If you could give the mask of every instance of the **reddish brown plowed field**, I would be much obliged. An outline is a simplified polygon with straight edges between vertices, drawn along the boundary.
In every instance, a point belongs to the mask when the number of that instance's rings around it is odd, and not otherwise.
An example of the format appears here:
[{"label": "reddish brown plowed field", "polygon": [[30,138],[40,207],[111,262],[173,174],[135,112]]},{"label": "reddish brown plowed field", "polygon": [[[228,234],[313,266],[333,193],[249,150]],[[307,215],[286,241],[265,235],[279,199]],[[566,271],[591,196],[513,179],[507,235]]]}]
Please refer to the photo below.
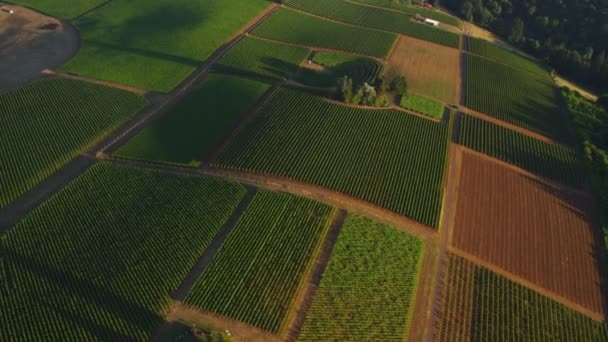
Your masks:
[{"label": "reddish brown plowed field", "polygon": [[587,216],[588,199],[577,197],[496,163],[489,159],[465,152],[463,156],[461,181],[452,243],[455,247],[533,283],[553,294],[577,304],[593,313],[603,316],[605,311],[601,291],[600,275],[596,264],[594,235]]}]

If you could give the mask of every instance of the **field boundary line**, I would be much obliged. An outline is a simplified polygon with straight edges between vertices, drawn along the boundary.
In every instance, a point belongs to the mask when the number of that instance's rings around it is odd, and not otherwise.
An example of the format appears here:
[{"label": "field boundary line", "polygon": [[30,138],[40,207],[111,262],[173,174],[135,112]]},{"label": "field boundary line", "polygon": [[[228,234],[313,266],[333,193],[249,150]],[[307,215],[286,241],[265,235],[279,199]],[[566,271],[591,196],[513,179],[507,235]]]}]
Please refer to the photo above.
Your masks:
[{"label": "field boundary line", "polygon": [[435,239],[426,239],[424,242],[424,251],[417,281],[416,293],[412,293],[413,299],[411,306],[411,315],[409,318],[409,325],[405,333],[407,340],[416,341],[423,341],[432,318],[433,310],[433,303],[431,299],[434,285],[438,280],[436,278],[440,263],[438,243]]},{"label": "field boundary line", "polygon": [[107,0],[83,12],[72,18],[68,19],[70,21],[74,21],[79,19],[89,14],[94,12],[99,9],[113,2],[113,0]]},{"label": "field boundary line", "polygon": [[296,295],[291,306],[293,317],[287,317],[286,322],[288,322],[285,337],[286,341],[297,341],[298,338],[308,313],[312,305],[313,301],[330,258],[334,247],[337,241],[348,212],[343,209],[334,209],[335,213],[332,217],[325,235],[320,243],[311,263],[310,269],[302,280],[301,290]]},{"label": "field boundary line", "polygon": [[548,143],[561,146],[569,150],[574,152],[576,150],[571,146],[555,140],[542,134],[531,131],[527,129],[502,120],[485,113],[475,110],[464,105],[461,105],[459,109],[463,113],[489,122],[510,130],[515,131],[522,134],[535,139]]},{"label": "field boundary line", "polygon": [[77,80],[109,87],[126,90],[140,95],[145,95],[151,92],[142,88],[133,87],[119,83],[101,80],[79,75],[68,73],[61,72],[49,69],[42,70],[42,75],[49,77]]},{"label": "field boundary line", "polygon": [[599,322],[604,322],[604,316],[596,312],[590,310],[560,295],[546,289],[508,271],[481,258],[468,253],[454,246],[449,246],[448,251],[453,254],[463,258],[477,265],[487,269],[507,279],[532,290],[581,314]]},{"label": "field boundary line", "polygon": [[467,147],[463,145],[459,145],[463,152],[463,153],[467,153],[499,165],[510,170],[539,182],[550,187],[557,188],[566,193],[572,195],[584,198],[585,199],[592,199],[593,195],[587,189],[578,189],[573,187],[538,175],[517,166],[494,157]]},{"label": "field boundary line", "polygon": [[394,110],[403,112],[420,118],[432,121],[438,123],[442,123],[444,118],[439,118],[433,117],[429,115],[425,115],[396,105],[392,105],[387,107],[375,107],[363,105],[358,105],[350,104],[340,101],[328,98],[323,98],[324,101],[332,104],[339,105],[344,107],[355,108],[377,111],[383,111]]}]

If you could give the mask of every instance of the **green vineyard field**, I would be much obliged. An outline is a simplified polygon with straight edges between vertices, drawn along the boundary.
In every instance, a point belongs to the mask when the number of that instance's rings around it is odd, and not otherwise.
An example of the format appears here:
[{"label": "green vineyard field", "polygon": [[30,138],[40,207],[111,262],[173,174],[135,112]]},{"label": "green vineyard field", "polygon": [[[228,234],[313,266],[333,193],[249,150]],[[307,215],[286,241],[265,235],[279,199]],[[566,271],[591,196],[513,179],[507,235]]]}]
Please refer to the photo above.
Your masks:
[{"label": "green vineyard field", "polygon": [[497,62],[506,64],[535,74],[543,78],[549,79],[549,74],[546,69],[530,58],[521,55],[510,51],[502,47],[484,40],[467,36],[467,48],[468,52],[487,58],[491,59]]},{"label": "green vineyard field", "polygon": [[298,340],[305,341],[403,341],[407,333],[410,313],[413,307],[423,251],[422,241],[390,227],[359,216],[349,215],[345,221],[317,291]]},{"label": "green vineyard field", "polygon": [[105,0],[12,0],[9,2],[16,4],[32,8],[48,15],[65,19],[72,19],[88,11],[105,2]]},{"label": "green vineyard field", "polygon": [[375,110],[355,108],[329,103],[322,98],[292,90],[282,89],[276,93],[260,110],[253,119],[212,165],[218,167],[262,173],[311,183],[365,200],[433,227],[437,227],[441,206],[442,186],[448,139],[448,126],[394,110]]},{"label": "green vineyard field", "polygon": [[246,113],[270,87],[268,84],[236,77],[211,74],[195,89],[183,99],[168,113],[151,124],[117,151],[113,154],[120,157],[186,165],[196,167],[200,165],[202,160],[229,134],[231,130]]},{"label": "green vineyard field", "polygon": [[462,21],[457,18],[440,12],[436,10],[428,9],[418,6],[412,6],[398,1],[392,0],[353,0],[353,1],[370,5],[378,6],[383,7],[390,9],[394,9],[413,14],[419,14],[422,16],[437,20],[443,23],[461,28],[463,27]]},{"label": "green vineyard field", "polygon": [[427,115],[437,118],[441,119],[444,113],[445,105],[442,103],[433,99],[425,97],[420,95],[409,93],[401,98],[400,105],[402,107],[408,109]]},{"label": "green vineyard field", "polygon": [[568,185],[580,188],[585,184],[584,171],[579,164],[576,152],[560,145],[548,143],[471,116],[463,115],[460,131],[460,143],[470,148],[517,166],[543,177]]},{"label": "green vineyard field", "polygon": [[108,341],[147,340],[163,321],[172,301],[169,296],[180,284],[245,195],[246,191],[240,184],[207,178],[168,174],[127,168],[101,163],[94,166],[22,220],[3,237],[4,254],[9,266],[9,278],[0,296],[0,341],[11,341],[15,339],[33,341]]},{"label": "green vineyard field", "polygon": [[81,45],[78,54],[60,69],[63,71],[102,80],[115,82],[149,90],[168,93],[172,90],[206,60],[243,26],[269,6],[269,2],[262,0],[236,1],[214,0],[199,1],[183,0],[132,0],[128,1],[113,1],[73,22],[80,33]]},{"label": "green vineyard field", "polygon": [[267,41],[250,37],[245,37],[213,66],[213,71],[232,73],[239,73],[267,78],[274,80],[283,80],[287,79],[296,72],[299,66],[310,54],[311,50],[306,48]]},{"label": "green vineyard field", "polygon": [[437,331],[436,341],[544,341],[608,341],[608,330],[604,324],[597,322],[542,295],[455,255],[449,255],[447,277]]},{"label": "green vineyard field", "polygon": [[373,85],[383,72],[383,65],[378,61],[368,58],[348,54],[328,52],[319,52],[314,54],[313,62],[320,65],[324,68],[322,71],[314,70],[306,68],[302,68],[297,75],[297,81],[306,85],[320,87],[335,87],[344,76],[350,77],[355,85],[360,85],[366,82]]},{"label": "green vineyard field", "polygon": [[382,58],[387,57],[398,35],[362,28],[354,27],[321,19],[310,15],[302,14],[292,10],[280,9],[273,14],[254,30],[252,34],[281,41],[310,46],[314,46],[352,52]]},{"label": "green vineyard field", "polygon": [[79,81],[63,79],[45,79],[33,82],[23,88],[12,90],[0,95],[0,125],[2,132],[0,136],[2,175],[2,185],[0,189],[0,209],[31,189],[37,184],[58,170],[79,154],[99,142],[109,133],[131,118],[147,104],[143,97],[127,91]]},{"label": "green vineyard field", "polygon": [[466,106],[501,120],[558,140],[569,140],[565,129],[564,120],[557,104],[559,100],[557,90],[551,81],[528,72],[493,62],[484,58],[467,54],[466,59],[467,76],[465,101]]},{"label": "green vineyard field", "polygon": [[295,0],[288,3],[290,7],[329,19],[363,27],[393,32],[410,36],[455,48],[460,47],[460,37],[458,34],[446,31],[420,23],[415,22],[412,16],[402,13],[357,4],[341,0]]},{"label": "green vineyard field", "polygon": [[273,333],[279,333],[283,331],[295,295],[331,223],[333,209],[320,203],[286,194],[266,191],[259,191],[199,279],[186,299],[186,303],[235,319],[245,322]]}]

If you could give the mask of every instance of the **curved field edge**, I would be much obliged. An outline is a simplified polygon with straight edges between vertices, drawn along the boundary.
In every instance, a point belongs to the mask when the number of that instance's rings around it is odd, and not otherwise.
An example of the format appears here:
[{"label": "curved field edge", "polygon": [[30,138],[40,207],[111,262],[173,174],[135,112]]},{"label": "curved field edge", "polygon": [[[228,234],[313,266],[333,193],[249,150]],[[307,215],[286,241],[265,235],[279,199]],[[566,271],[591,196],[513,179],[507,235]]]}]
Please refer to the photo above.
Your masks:
[{"label": "curved field edge", "polygon": [[65,340],[143,340],[149,338],[161,323],[172,302],[169,294],[177,288],[245,195],[246,190],[237,183],[204,177],[170,174],[103,163],[98,163],[28,215],[3,237],[3,258],[8,267],[8,282],[3,282],[3,292],[0,298],[0,340],[12,340],[16,335],[29,340],[36,340],[42,337]]},{"label": "curved field edge", "polygon": [[406,216],[432,227],[437,227],[442,204],[442,181],[445,169],[449,137],[447,124],[421,118],[394,110],[380,110],[349,107],[327,102],[324,98],[284,88],[276,92],[271,99],[264,104],[253,119],[212,163],[214,167],[265,174],[314,184],[355,197]]},{"label": "curved field edge", "polygon": [[406,337],[412,311],[424,247],[422,241],[390,227],[362,217],[350,214],[345,221],[317,291],[298,340],[305,341],[348,340],[367,340],[400,341]]},{"label": "curved field edge", "polygon": [[0,95],[0,110],[3,114],[0,120],[3,130],[0,140],[3,152],[0,156],[0,163],[4,165],[3,178],[7,180],[0,191],[0,207],[5,206],[31,189],[37,184],[58,170],[79,154],[92,147],[119,126],[135,116],[148,103],[143,96],[123,90],[75,80],[50,78],[32,82],[26,86]]}]

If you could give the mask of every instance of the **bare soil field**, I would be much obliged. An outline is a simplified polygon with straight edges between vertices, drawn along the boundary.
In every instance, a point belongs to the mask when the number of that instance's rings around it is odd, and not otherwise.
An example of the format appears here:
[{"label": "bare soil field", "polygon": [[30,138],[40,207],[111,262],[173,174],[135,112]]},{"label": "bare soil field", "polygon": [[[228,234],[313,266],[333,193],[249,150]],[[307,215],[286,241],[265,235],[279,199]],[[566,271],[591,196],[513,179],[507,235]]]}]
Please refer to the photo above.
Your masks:
[{"label": "bare soil field", "polygon": [[463,155],[462,174],[460,180],[460,188],[452,244],[456,248],[490,263],[498,268],[522,278],[547,291],[547,295],[560,297],[599,317],[604,317],[605,307],[601,289],[603,280],[597,267],[601,259],[590,213],[591,199],[545,183],[506,167],[490,159],[465,151]]},{"label": "bare soil field", "polygon": [[39,77],[44,69],[53,69],[62,65],[75,54],[79,46],[79,36],[76,30],[67,22],[43,15],[27,8],[0,3],[0,89],[16,87],[26,82]]},{"label": "bare soil field", "polygon": [[459,104],[461,83],[460,79],[460,59],[459,50],[404,36],[400,36],[388,60],[387,72],[389,77],[397,73],[404,75],[408,82],[408,91],[434,98],[448,104]]}]

